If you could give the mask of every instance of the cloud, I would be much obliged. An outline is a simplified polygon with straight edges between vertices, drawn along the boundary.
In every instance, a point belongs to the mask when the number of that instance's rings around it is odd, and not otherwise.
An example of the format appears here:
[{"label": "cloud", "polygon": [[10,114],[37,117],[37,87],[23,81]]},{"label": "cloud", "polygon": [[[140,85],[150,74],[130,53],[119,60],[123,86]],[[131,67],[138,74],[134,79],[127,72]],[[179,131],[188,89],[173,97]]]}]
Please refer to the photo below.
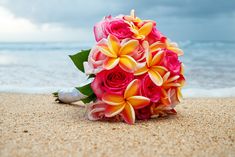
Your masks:
[{"label": "cloud", "polygon": [[102,16],[107,15],[111,13],[114,15],[121,13],[127,14],[132,8],[136,9],[140,16],[145,17],[151,18],[156,17],[169,17],[192,18],[201,18],[216,17],[220,15],[224,15],[227,16],[232,15],[235,11],[234,7],[235,5],[235,1],[211,0],[160,0],[156,1],[156,0],[135,1],[135,4],[133,1],[121,0],[117,1],[111,0],[73,0],[69,1],[65,0],[47,0],[49,1],[35,0],[31,1],[25,0],[4,0],[1,4],[6,7],[15,14],[21,17],[24,17],[34,22],[45,23],[60,23],[66,25],[77,27],[82,26],[88,26],[94,23],[99,20]]},{"label": "cloud", "polygon": [[68,40],[71,41],[71,40],[78,41],[90,41],[92,35],[89,30],[85,29],[76,29],[64,27],[62,27],[58,25],[48,23],[44,23],[39,25],[37,25],[33,23],[29,20],[25,18],[22,18],[16,17],[8,10],[6,8],[0,7],[0,19],[1,23],[0,28],[0,41],[64,41]]},{"label": "cloud", "polygon": [[[121,13],[125,14],[129,14],[129,11],[134,8],[136,11],[138,16],[145,19],[153,19],[157,21],[158,27],[166,35],[175,40],[214,40],[219,37],[220,40],[235,40],[235,36],[231,36],[230,34],[235,34],[235,10],[233,6],[235,6],[235,1],[211,0],[154,0],[134,1],[136,2],[125,0],[84,0],[49,0],[45,1],[39,0],[34,0],[30,1],[26,0],[0,0],[0,5],[11,14],[12,24],[16,21],[18,26],[11,29],[18,32],[21,36],[25,30],[30,38],[37,38],[41,40],[52,40],[57,39],[64,40],[93,41],[93,36],[92,32],[94,24],[100,20],[103,16],[111,14],[115,16]],[[16,36],[17,32],[13,32],[11,36]],[[0,37],[5,33],[0,30]],[[9,25],[4,24],[6,28],[10,28]],[[9,36],[6,32],[4,36]]]}]

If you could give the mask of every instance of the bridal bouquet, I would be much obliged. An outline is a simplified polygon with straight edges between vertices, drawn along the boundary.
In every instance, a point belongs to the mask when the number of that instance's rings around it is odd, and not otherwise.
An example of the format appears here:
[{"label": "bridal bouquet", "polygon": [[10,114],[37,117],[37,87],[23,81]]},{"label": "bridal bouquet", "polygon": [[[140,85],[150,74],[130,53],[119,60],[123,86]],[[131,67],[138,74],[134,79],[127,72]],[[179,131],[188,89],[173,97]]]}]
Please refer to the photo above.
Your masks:
[{"label": "bridal bouquet", "polygon": [[130,15],[120,15],[115,17],[107,16],[94,26],[94,33],[96,42],[91,50],[84,50],[74,55],[70,56],[76,67],[87,75],[91,83],[75,88],[72,92],[62,91],[56,93],[59,101],[70,103],[70,102],[80,100],[87,104],[87,116],[89,120],[112,119],[122,120],[129,124],[134,124],[136,119],[144,120],[156,117],[172,114],[176,114],[174,108],[182,99],[181,89],[184,84],[183,65],[179,60],[179,56],[183,55],[183,51],[178,48],[177,44],[170,41],[156,28],[156,22],[151,20],[143,20],[137,17],[132,10]]}]

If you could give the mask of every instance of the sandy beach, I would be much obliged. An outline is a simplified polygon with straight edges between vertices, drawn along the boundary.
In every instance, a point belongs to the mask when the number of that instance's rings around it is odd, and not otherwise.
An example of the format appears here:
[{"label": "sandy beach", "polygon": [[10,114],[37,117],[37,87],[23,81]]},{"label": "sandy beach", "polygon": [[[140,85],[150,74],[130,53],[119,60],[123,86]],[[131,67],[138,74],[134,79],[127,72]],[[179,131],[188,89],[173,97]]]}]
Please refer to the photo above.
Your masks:
[{"label": "sandy beach", "polygon": [[226,156],[230,157],[235,156],[235,98],[197,98],[185,99],[181,104],[176,107],[178,114],[167,118],[154,119],[149,121],[138,121],[135,125],[131,126],[124,123],[104,122],[96,122],[88,121],[84,116],[85,108],[78,105],[79,104],[71,105],[58,104],[54,102],[54,98],[50,95],[17,94],[1,93],[0,98],[0,157],[10,156],[8,157],[25,156],[97,156],[101,157],[118,156],[143,156],[147,157],[156,156]]}]

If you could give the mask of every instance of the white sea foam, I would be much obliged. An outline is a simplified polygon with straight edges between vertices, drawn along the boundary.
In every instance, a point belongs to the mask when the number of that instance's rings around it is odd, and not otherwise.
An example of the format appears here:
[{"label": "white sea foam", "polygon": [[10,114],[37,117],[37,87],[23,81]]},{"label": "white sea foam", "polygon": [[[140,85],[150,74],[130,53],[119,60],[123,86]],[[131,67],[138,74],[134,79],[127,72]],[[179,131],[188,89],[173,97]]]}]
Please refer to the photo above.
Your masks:
[{"label": "white sea foam", "polygon": [[[205,89],[193,88],[195,89],[190,88],[182,89],[182,93],[184,97],[184,98],[188,98],[209,97],[235,97],[235,87],[231,87],[231,88],[210,89]],[[46,87],[25,87],[7,86],[1,86],[0,88],[0,92],[18,93],[37,94],[50,94],[59,90],[60,89],[65,90],[72,87],[50,87],[52,86]]]},{"label": "white sea foam", "polygon": [[[68,56],[77,52],[81,49],[85,49],[91,47],[94,43],[88,43],[84,45],[80,45],[80,43],[72,42],[70,43],[0,43],[0,92],[34,93],[50,93],[60,89],[73,87],[78,85],[86,80],[86,76],[77,70]],[[185,55],[179,59],[185,64],[186,87],[182,89],[184,97],[226,97],[235,96],[235,64],[234,60],[235,52],[235,42],[199,42],[188,41],[178,43],[184,51]]]},{"label": "white sea foam", "polygon": [[187,89],[187,88],[182,90],[182,93],[185,98],[192,97],[235,97],[235,87],[230,87],[232,88],[226,88],[210,89],[202,89],[196,88],[192,89],[191,87],[191,89]]}]

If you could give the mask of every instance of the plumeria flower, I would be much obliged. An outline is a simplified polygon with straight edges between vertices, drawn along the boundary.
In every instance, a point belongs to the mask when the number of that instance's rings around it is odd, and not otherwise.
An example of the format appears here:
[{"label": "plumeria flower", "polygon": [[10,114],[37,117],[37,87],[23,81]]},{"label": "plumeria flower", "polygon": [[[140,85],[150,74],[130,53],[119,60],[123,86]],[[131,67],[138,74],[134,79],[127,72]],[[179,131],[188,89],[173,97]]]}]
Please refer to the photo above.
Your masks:
[{"label": "plumeria flower", "polygon": [[153,23],[152,22],[148,22],[144,24],[140,27],[140,28],[136,26],[133,24],[131,24],[131,30],[134,34],[134,38],[139,39],[140,39],[144,40],[147,35],[150,35],[148,34],[152,31],[153,25]]},{"label": "plumeria flower", "polygon": [[185,81],[184,79],[180,79],[180,75],[177,75],[170,77],[170,72],[167,72],[163,77],[162,91],[163,97],[163,98],[167,98],[169,95],[169,93],[167,93],[167,90],[173,87],[174,88],[176,88],[176,95],[179,101],[183,100],[182,99],[181,87],[183,87]]},{"label": "plumeria flower", "polygon": [[124,16],[124,20],[129,21],[127,22],[139,23],[143,23],[143,22],[140,18],[135,15],[135,11],[133,8],[130,13],[130,15],[128,15]]},{"label": "plumeria flower", "polygon": [[177,113],[174,108],[174,105],[170,106],[172,105],[166,105],[163,103],[158,104],[160,103],[155,103],[150,106],[150,111],[152,115],[151,118],[163,117],[172,114],[170,115],[174,115],[177,114]]},{"label": "plumeria flower", "polygon": [[154,43],[150,46],[150,51],[154,52],[155,51],[159,49],[167,49],[172,51],[178,55],[178,56],[182,56],[184,54],[182,50],[178,47],[177,43],[173,42],[169,41],[171,40],[165,40],[167,41],[163,43],[163,42],[158,41]]},{"label": "plumeria flower", "polygon": [[131,53],[135,51],[139,44],[138,40],[129,40],[128,42],[124,43],[120,43],[120,40],[114,36],[110,34],[107,39],[107,42],[104,44],[99,44],[97,45],[99,50],[105,55],[107,56],[107,60],[105,61],[103,65],[106,70],[108,70],[112,69],[117,65],[118,65],[124,70],[128,72],[132,72],[136,69],[137,63],[130,55]]},{"label": "plumeria flower", "polygon": [[141,85],[141,81],[137,79],[136,79],[129,83],[128,85],[124,92],[124,95],[121,95],[109,93],[105,93],[102,98],[102,101],[109,105],[107,106],[105,112],[105,116],[108,117],[112,117],[119,114],[122,116],[126,123],[130,124],[134,124],[135,120],[135,113],[134,109],[139,109],[144,107],[148,105],[150,102],[149,98],[143,97],[145,96],[140,96],[138,95],[140,86]]},{"label": "plumeria flower", "polygon": [[145,39],[145,38],[152,30],[155,23],[154,21],[148,20],[144,20],[144,21],[140,19],[140,18],[135,15],[135,11],[133,10],[131,10],[130,16],[124,16],[124,20],[128,21],[128,23],[130,26],[131,30],[134,34],[134,38],[139,39],[143,39],[141,40]]},{"label": "plumeria flower", "polygon": [[163,55],[164,50],[159,50],[154,56],[153,58],[152,53],[152,52],[149,48],[148,42],[145,42],[145,50],[147,55],[146,58],[146,62],[145,66],[142,67],[138,69],[135,73],[136,76],[141,75],[147,73],[149,73],[148,74],[150,78],[157,86],[161,86],[163,84],[163,80],[161,74],[165,73],[165,71],[169,71],[164,67],[159,65],[160,61],[161,62]]}]

